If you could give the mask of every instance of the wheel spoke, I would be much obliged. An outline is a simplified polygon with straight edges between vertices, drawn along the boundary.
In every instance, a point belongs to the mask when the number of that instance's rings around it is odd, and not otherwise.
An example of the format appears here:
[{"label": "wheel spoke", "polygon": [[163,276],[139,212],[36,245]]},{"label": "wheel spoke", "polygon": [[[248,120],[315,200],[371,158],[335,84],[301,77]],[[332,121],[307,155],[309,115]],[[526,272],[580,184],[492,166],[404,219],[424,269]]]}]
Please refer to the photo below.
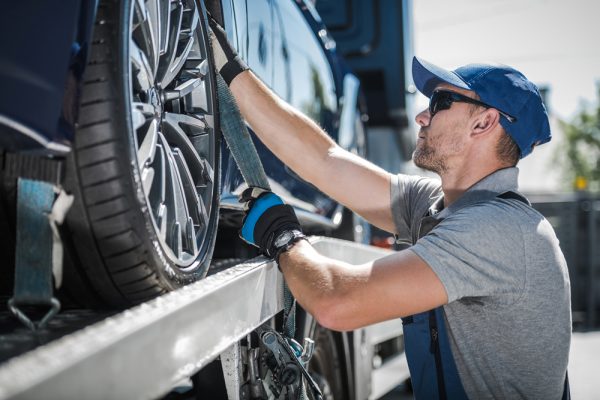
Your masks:
[{"label": "wheel spoke", "polygon": [[[183,156],[179,149],[174,149],[173,155],[180,174],[184,194],[187,204],[199,204],[199,198],[190,172]],[[204,225],[203,219],[197,209],[191,208],[191,214],[188,218],[192,220],[197,226]],[[185,235],[187,238],[190,234],[195,237],[194,231],[191,233],[187,231],[188,224],[186,222],[186,230]],[[191,249],[191,246],[186,246],[187,250]],[[192,231],[193,229],[193,224],[192,225]]]},{"label": "wheel spoke", "polygon": [[209,64],[207,59],[197,58],[190,56],[186,61],[184,65],[184,70],[188,73],[199,78],[205,78],[209,71]]},{"label": "wheel spoke", "polygon": [[[166,195],[166,167],[165,152],[163,147],[160,143],[156,145],[156,154],[153,162],[151,166],[154,171],[154,181],[149,190],[145,192],[147,194],[150,206],[158,219],[161,215],[161,207],[165,207]],[[157,219],[157,226],[161,226]]]},{"label": "wheel spoke", "polygon": [[[176,56],[177,49],[183,13],[183,7],[181,3],[179,3],[170,11],[170,22],[167,46],[164,54],[160,59],[160,60],[157,76],[157,82],[164,82],[164,78],[168,70]],[[165,86],[160,85],[164,88]]]},{"label": "wheel spoke", "polygon": [[150,118],[154,116],[155,112],[153,105],[147,103],[139,102],[133,102],[132,104],[132,108],[142,113],[142,115],[146,118]]},{"label": "wheel spoke", "polygon": [[198,249],[197,242],[197,237],[195,233],[194,222],[190,216],[187,221],[185,232],[186,242],[186,247],[188,251],[192,254],[196,253]]},{"label": "wheel spoke", "polygon": [[203,79],[199,85],[198,89],[193,91],[191,96],[192,100],[192,105],[193,112],[200,112],[205,113],[209,112],[208,100],[207,93],[206,83]]},{"label": "wheel spoke", "polygon": [[198,135],[206,135],[208,132],[208,126],[204,119],[189,115],[165,112],[162,121],[175,129],[178,129],[178,134],[188,137],[192,137]]},{"label": "wheel spoke", "polygon": [[207,226],[209,221],[209,216],[204,201],[201,197],[198,197],[197,210],[197,212],[199,216],[199,221],[198,226],[199,224],[198,235],[202,233]]},{"label": "wheel spoke", "polygon": [[165,101],[168,101],[180,99],[186,96],[196,89],[203,81],[199,78],[191,79],[184,82],[172,90],[165,90]]},{"label": "wheel spoke", "polygon": [[143,91],[149,90],[154,85],[154,72],[145,54],[140,49],[132,39],[130,42],[130,56],[133,67],[133,75],[137,84],[137,89]]},{"label": "wheel spoke", "polygon": [[147,118],[142,111],[134,106],[132,108],[132,119],[133,127],[134,131],[136,131],[147,122]]},{"label": "wheel spoke", "polygon": [[167,48],[169,37],[169,32],[171,13],[171,6],[170,1],[161,1],[159,11],[160,9],[160,55],[165,54]]},{"label": "wheel spoke", "polygon": [[214,181],[214,171],[212,167],[208,162],[206,159],[202,159],[203,168],[202,171],[203,181],[201,182],[205,185],[209,183],[213,183]]},{"label": "wheel spoke", "polygon": [[[211,140],[210,135],[207,134],[203,135],[197,135],[189,138],[194,148],[200,157],[204,161],[206,161],[206,158],[209,157],[211,146]],[[206,167],[204,165],[203,170],[203,174]],[[211,169],[212,171],[212,167],[206,162]],[[210,173],[207,175],[211,175]]]},{"label": "wheel spoke", "polygon": [[174,168],[172,157],[170,156],[171,151],[167,142],[163,135],[159,131],[159,139],[164,151],[164,167],[165,172],[164,176],[165,188],[165,198],[164,203],[167,209],[171,211],[168,212],[169,225],[172,225],[178,218],[177,214],[179,210],[177,203],[175,186],[177,186],[176,179],[173,172]]},{"label": "wheel spoke", "polygon": [[162,142],[165,147],[165,151],[167,160],[166,166],[167,172],[166,177],[167,181],[166,204],[168,211],[171,229],[167,225],[167,241],[169,245],[178,258],[181,258],[182,242],[182,227],[187,223],[187,219],[190,217],[183,184],[181,172],[177,161],[181,154],[179,149],[169,147],[163,135],[159,134]]},{"label": "wheel spoke", "polygon": [[184,28],[180,25],[176,40],[172,49],[176,56],[171,58],[167,69],[164,76],[161,81],[161,87],[166,88],[180,71],[185,64],[191,51],[194,47],[195,43],[195,36],[194,34],[199,22],[199,15],[198,10],[193,2],[190,2],[191,8],[185,9],[182,8],[182,20],[190,23]]},{"label": "wheel spoke", "polygon": [[170,246],[174,253],[176,257],[181,258],[182,253],[183,249],[182,247],[181,226],[179,222],[175,222],[171,230],[170,235],[167,239],[170,241]]},{"label": "wheel spoke", "polygon": [[194,37],[189,37],[185,46],[181,52],[172,61],[165,74],[161,82],[161,87],[166,87],[172,82],[175,77],[180,71],[185,64],[186,58],[192,48],[194,41]]},{"label": "wheel spoke", "polygon": [[181,125],[184,125],[188,131],[192,133],[203,125],[201,121],[193,117],[182,115],[169,113],[165,113],[163,124],[163,132],[165,136],[170,142],[180,149],[191,172],[194,182],[203,183],[204,165],[201,158],[188,137],[187,133],[183,130]]},{"label": "wheel spoke", "polygon": [[135,4],[134,11],[135,28],[132,33],[133,40],[144,49],[153,72],[152,78],[157,68],[158,58],[158,46],[154,25],[156,24],[155,19],[157,16],[156,5],[154,0],[150,0],[149,7],[146,6],[146,2],[138,0]]},{"label": "wheel spoke", "polygon": [[166,240],[167,218],[167,209],[165,205],[166,204],[160,204],[158,210],[157,216],[158,234],[159,238],[163,240]]},{"label": "wheel spoke", "polygon": [[183,32],[185,32],[191,36],[193,32],[197,29],[199,21],[200,16],[197,8],[194,3],[190,3],[192,4],[192,8],[186,9],[185,12],[190,13],[190,12],[193,14],[188,17],[191,22],[191,25]]},{"label": "wheel spoke", "polygon": [[151,38],[150,43],[152,47],[151,53],[154,57],[153,61],[153,65],[158,65],[159,57],[160,53],[162,17],[161,10],[161,4],[159,3],[164,3],[164,1],[156,0],[146,0],[149,18],[148,19],[149,30],[151,34]]},{"label": "wheel spoke", "polygon": [[144,192],[145,193],[149,193],[151,189],[153,182],[155,173],[153,168],[149,167],[147,167],[142,170],[141,178],[142,176],[142,185]]},{"label": "wheel spoke", "polygon": [[148,126],[147,131],[143,138],[142,142],[137,152],[138,161],[138,165],[142,168],[147,164],[152,163],[155,153],[158,142],[158,124],[156,119],[153,119]]},{"label": "wheel spoke", "polygon": [[144,0],[135,0],[133,10],[133,20],[132,31],[133,31],[137,30],[142,23],[146,20],[146,9],[145,7]]}]

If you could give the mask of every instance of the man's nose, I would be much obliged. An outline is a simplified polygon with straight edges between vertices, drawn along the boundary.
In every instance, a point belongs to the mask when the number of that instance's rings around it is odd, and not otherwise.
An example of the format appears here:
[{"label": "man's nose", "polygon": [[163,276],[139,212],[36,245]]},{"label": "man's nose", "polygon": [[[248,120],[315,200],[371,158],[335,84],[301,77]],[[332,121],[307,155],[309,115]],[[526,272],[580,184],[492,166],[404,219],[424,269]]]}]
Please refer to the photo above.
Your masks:
[{"label": "man's nose", "polygon": [[430,113],[428,108],[426,108],[418,114],[416,115],[415,120],[420,126],[424,127],[429,126],[431,119]]}]

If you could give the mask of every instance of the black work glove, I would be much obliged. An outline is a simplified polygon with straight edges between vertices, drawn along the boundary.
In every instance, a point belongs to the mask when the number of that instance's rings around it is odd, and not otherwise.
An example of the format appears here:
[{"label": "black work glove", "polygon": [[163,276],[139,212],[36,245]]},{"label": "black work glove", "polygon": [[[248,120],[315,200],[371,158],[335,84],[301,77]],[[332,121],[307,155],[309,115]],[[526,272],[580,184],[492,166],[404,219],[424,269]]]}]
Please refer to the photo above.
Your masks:
[{"label": "black work glove", "polygon": [[261,188],[250,187],[241,194],[239,201],[245,203],[244,208],[246,213],[240,235],[243,240],[259,248],[262,254],[277,260],[280,254],[288,249],[299,240],[305,238],[302,232],[300,224],[292,207],[284,203],[280,197],[272,192]]},{"label": "black work glove", "polygon": [[222,27],[214,20],[210,14],[208,14],[208,21],[210,26],[209,35],[215,63],[215,67],[217,71],[224,79],[228,86],[231,82],[238,74],[250,68],[247,64],[241,59],[234,48],[228,41],[226,33]]}]

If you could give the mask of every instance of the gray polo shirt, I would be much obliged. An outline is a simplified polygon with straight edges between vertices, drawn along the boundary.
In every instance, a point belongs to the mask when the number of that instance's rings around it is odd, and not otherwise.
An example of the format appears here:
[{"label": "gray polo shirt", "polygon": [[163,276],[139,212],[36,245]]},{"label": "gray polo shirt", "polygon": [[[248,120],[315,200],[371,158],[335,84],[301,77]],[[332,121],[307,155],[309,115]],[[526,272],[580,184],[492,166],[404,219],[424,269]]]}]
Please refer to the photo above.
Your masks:
[{"label": "gray polo shirt", "polygon": [[[444,285],[449,302],[444,309],[450,344],[465,391],[470,399],[560,399],[562,394],[571,336],[570,285],[566,263],[552,227],[544,217],[528,205],[513,199],[499,199],[495,195],[509,191],[517,191],[518,168],[507,168],[495,172],[477,183],[449,207],[444,208],[439,180],[398,174],[392,180],[392,209],[399,239],[414,245],[409,248],[430,266]],[[419,222],[429,208],[431,213],[443,221],[427,235],[418,240]]]}]

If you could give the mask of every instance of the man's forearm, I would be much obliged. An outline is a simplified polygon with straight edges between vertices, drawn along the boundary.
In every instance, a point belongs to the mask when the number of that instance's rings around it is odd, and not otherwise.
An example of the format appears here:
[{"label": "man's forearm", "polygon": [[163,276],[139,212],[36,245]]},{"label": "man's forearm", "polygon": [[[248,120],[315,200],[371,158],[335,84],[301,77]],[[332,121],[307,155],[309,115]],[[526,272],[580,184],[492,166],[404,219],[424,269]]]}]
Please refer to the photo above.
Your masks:
[{"label": "man's forearm", "polygon": [[316,251],[308,242],[300,241],[289,250],[281,255],[279,261],[280,267],[294,296],[302,307],[315,317],[320,324],[326,327],[337,330],[350,330],[361,324],[354,317],[362,317],[353,311],[357,310],[357,305],[353,305],[354,289],[369,279],[369,272],[367,266],[355,266],[323,256]]},{"label": "man's forearm", "polygon": [[395,228],[391,217],[390,196],[390,174],[362,158],[343,149],[310,119],[276,96],[249,70],[239,74],[232,82],[230,86],[242,113],[262,142],[281,160],[305,180],[313,184],[326,194],[364,217],[377,226],[392,232]]},{"label": "man's forearm", "polygon": [[448,296],[444,286],[429,265],[409,249],[391,254],[364,264],[354,265],[342,262],[321,255],[307,242],[301,241],[280,256],[280,266],[291,291],[302,306],[315,317],[320,324],[333,330],[351,330],[374,323],[427,311],[448,302]]},{"label": "man's forearm", "polygon": [[326,160],[330,151],[338,145],[321,129],[310,119],[279,98],[268,88],[250,71],[245,71],[237,76],[232,82],[230,87],[244,117],[264,144],[281,160],[307,181],[314,183],[314,175],[319,172],[318,164]]}]

